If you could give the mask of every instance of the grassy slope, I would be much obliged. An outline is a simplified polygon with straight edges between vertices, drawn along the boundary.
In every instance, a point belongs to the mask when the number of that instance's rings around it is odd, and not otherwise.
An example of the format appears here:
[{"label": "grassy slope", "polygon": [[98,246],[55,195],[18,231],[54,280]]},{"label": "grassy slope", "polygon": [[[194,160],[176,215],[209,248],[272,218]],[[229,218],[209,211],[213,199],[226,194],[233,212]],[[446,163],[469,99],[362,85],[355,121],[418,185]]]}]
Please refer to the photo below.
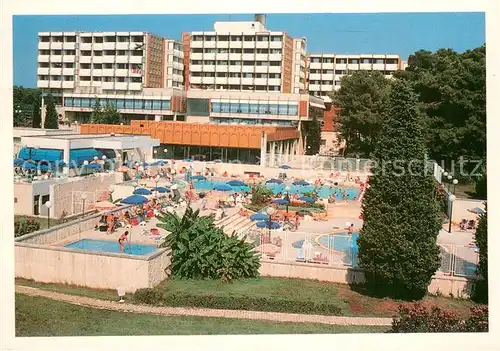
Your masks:
[{"label": "grassy slope", "polygon": [[[242,296],[256,296],[288,298],[295,301],[312,299],[318,301],[328,301],[340,307],[344,316],[368,316],[393,317],[397,312],[399,301],[370,297],[354,291],[345,285],[309,280],[261,277],[257,279],[247,279],[236,281],[231,284],[225,284],[219,281],[212,281],[166,280],[158,287],[171,292],[188,292],[192,294],[204,294]],[[62,293],[80,295],[103,299],[114,300],[118,298],[115,290],[100,290],[68,285],[46,284],[23,280],[16,280],[16,284],[31,286]],[[433,305],[443,308],[451,309],[466,317],[470,307],[475,304],[468,300],[463,300],[428,296],[422,301],[429,306]],[[131,296],[128,296],[127,300],[131,300]]]},{"label": "grassy slope", "polygon": [[195,317],[174,317],[127,313],[87,308],[44,298],[16,294],[16,336],[104,336],[117,335],[183,335],[196,334],[200,335],[217,334],[272,334],[353,333],[384,332],[389,328],[383,327],[343,326],[333,326],[317,324],[293,323],[280,323],[259,321],[217,318]]}]

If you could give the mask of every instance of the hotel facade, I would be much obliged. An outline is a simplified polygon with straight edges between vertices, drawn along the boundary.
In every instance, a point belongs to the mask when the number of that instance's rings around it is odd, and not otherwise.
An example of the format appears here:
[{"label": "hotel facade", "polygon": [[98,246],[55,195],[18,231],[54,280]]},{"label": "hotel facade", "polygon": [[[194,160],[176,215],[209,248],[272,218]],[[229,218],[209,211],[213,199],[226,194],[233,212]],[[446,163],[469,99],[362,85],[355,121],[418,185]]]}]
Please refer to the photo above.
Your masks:
[{"label": "hotel facade", "polygon": [[[330,149],[336,133],[331,120],[336,117],[328,95],[340,88],[340,78],[356,70],[378,70],[388,77],[405,65],[398,55],[363,55],[307,54],[307,42],[305,38],[293,38],[285,32],[267,30],[264,15],[256,15],[251,22],[215,22],[213,31],[183,32],[179,41],[140,31],[120,32],[42,32],[38,34],[38,74],[37,85],[45,95],[49,93],[55,96],[60,120],[87,124],[97,100],[101,106],[112,103],[121,114],[125,125],[131,125],[134,120],[216,125],[221,138],[228,134],[222,129],[234,126],[254,127],[267,133],[262,127],[291,128],[299,134],[287,132],[291,140],[282,139],[285,149],[288,144],[297,153],[303,152],[307,143],[303,132],[314,117],[322,122],[324,135],[328,140],[322,140],[323,148]],[[133,133],[154,135],[154,128],[161,125],[145,123],[143,128],[134,123]],[[213,147],[213,140],[206,146],[202,138],[194,144],[185,144],[190,147]],[[177,150],[173,153],[187,157],[194,153]],[[259,154],[253,145],[252,160]],[[270,140],[275,138],[276,129],[268,135]],[[95,134],[110,128],[96,128]],[[217,159],[225,151],[216,151]],[[226,154],[234,152],[226,150]]]}]

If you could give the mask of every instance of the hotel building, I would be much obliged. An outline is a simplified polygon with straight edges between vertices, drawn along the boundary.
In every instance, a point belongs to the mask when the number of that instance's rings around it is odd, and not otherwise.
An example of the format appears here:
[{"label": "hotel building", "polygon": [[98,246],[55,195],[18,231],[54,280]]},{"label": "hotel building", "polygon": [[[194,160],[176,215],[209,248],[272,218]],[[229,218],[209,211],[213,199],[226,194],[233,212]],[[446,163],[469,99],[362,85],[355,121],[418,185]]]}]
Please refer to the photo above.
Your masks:
[{"label": "hotel building", "polygon": [[37,87],[42,89],[45,94],[50,93],[58,98],[63,108],[59,109],[60,118],[71,120],[87,120],[98,97],[102,105],[112,101],[126,119],[143,119],[148,115],[159,120],[168,116],[173,120],[177,114],[182,112],[184,94],[182,89],[183,53],[180,43],[169,39],[162,38],[146,32],[40,32],[38,36],[38,73]]},{"label": "hotel building", "polygon": [[329,95],[334,91],[340,89],[341,85],[341,77],[348,75],[355,71],[364,70],[381,72],[385,77],[390,78],[395,72],[406,68],[406,62],[401,60],[400,55],[374,55],[370,54],[352,55],[328,54],[310,54],[308,57],[308,89],[310,94],[323,97],[326,102],[331,102]]},{"label": "hotel building", "polygon": [[184,47],[185,89],[196,90],[264,92],[289,93],[302,94],[306,92],[306,38],[295,39],[291,37],[285,32],[268,30],[265,26],[265,15],[256,15],[254,22],[215,22],[214,31],[182,33],[182,40]]}]

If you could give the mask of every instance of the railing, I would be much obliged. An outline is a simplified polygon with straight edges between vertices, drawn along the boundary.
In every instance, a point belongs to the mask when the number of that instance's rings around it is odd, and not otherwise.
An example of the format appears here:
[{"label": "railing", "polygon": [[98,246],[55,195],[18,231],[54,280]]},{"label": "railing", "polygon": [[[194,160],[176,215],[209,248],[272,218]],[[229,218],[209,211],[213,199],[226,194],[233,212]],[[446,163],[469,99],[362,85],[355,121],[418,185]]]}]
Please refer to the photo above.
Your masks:
[{"label": "railing", "polygon": [[[352,236],[341,231],[333,234],[323,234],[274,230],[262,229],[251,229],[238,234],[239,238],[246,236],[248,242],[253,243],[256,249],[261,255],[262,261],[273,261],[303,263],[308,263],[321,266],[337,266],[351,267],[355,269],[359,268],[358,249],[353,240]],[[474,247],[463,245],[439,245],[441,250],[441,265],[437,272],[452,276],[477,278],[476,269],[479,257],[478,253],[474,251]]]},{"label": "railing", "polygon": [[369,173],[371,168],[371,161],[368,159],[346,158],[340,157],[316,156],[301,155],[271,154],[267,154],[264,161],[266,167],[279,167],[283,165],[287,165],[294,169],[299,169],[335,171]]}]

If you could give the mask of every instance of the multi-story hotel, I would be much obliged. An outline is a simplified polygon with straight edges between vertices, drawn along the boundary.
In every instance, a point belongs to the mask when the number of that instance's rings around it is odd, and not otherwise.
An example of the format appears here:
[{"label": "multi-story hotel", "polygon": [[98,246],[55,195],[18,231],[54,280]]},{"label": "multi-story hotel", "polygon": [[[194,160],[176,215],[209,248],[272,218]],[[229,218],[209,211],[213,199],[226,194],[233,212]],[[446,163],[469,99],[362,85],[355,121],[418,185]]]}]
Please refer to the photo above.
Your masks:
[{"label": "multi-story hotel", "polygon": [[406,62],[401,60],[400,55],[374,55],[370,54],[352,55],[328,54],[309,54],[308,59],[309,76],[308,81],[309,84],[308,89],[310,93],[324,98],[326,102],[331,102],[329,95],[334,91],[340,89],[342,77],[356,71],[362,70],[379,71],[385,76],[389,78],[398,70],[404,70],[406,66]]},{"label": "multi-story hotel", "polygon": [[293,93],[299,94],[306,92],[306,38],[294,39],[285,32],[279,31],[269,31],[265,26],[265,15],[256,15],[254,22],[215,22],[214,31],[206,32],[191,32],[182,34],[182,40],[184,47],[185,85],[187,89],[230,91]]},{"label": "multi-story hotel", "polygon": [[60,103],[64,108],[60,109],[60,117],[71,120],[86,118],[91,112],[97,98],[102,105],[112,101],[125,118],[135,118],[144,119],[145,114],[158,118],[166,115],[173,119],[176,114],[182,111],[183,81],[183,53],[180,43],[144,32],[41,32],[39,36],[38,75],[37,86],[45,92],[61,98]]}]

